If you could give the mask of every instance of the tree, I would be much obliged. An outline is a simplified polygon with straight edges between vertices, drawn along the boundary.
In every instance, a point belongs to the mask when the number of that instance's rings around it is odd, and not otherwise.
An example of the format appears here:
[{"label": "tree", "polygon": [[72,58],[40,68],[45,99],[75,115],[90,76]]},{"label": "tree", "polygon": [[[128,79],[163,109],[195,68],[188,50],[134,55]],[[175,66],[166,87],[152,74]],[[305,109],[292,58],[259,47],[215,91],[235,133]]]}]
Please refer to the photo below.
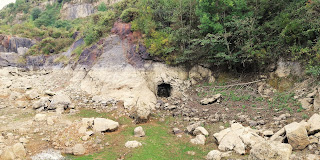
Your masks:
[{"label": "tree", "polygon": [[38,8],[34,8],[31,13],[31,17],[33,21],[39,18],[40,14],[41,14],[41,10]]}]

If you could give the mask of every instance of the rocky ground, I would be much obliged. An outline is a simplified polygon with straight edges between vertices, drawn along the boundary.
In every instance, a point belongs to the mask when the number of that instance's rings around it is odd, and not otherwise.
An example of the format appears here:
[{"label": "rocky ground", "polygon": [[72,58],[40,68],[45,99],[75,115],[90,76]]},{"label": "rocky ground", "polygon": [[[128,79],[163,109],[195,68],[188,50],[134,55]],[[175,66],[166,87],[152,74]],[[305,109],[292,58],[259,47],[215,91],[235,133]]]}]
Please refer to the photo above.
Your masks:
[{"label": "rocky ground", "polygon": [[[68,72],[46,71],[27,71],[16,68],[2,68],[1,72],[0,87],[0,112],[1,126],[0,147],[1,159],[134,159],[238,159],[319,159],[320,150],[319,145],[320,117],[317,113],[319,94],[319,89],[303,91],[297,87],[295,93],[285,92],[280,94],[273,90],[263,79],[251,84],[236,82],[232,80],[222,84],[218,78],[214,84],[196,82],[180,94],[168,97],[158,97],[157,103],[145,122],[138,118],[136,113],[125,107],[124,101],[86,93],[70,81],[73,77]],[[309,103],[298,103],[307,99]]]}]

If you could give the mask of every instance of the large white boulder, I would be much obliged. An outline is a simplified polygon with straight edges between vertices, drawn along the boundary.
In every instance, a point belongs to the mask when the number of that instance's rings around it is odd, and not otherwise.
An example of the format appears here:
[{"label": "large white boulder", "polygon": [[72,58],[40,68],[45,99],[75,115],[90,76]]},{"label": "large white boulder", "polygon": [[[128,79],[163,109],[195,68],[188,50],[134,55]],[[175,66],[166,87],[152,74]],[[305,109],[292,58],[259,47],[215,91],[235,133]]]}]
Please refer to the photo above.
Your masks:
[{"label": "large white boulder", "polygon": [[93,124],[93,130],[96,132],[113,131],[117,130],[119,126],[119,123],[109,119],[101,118],[95,118]]}]

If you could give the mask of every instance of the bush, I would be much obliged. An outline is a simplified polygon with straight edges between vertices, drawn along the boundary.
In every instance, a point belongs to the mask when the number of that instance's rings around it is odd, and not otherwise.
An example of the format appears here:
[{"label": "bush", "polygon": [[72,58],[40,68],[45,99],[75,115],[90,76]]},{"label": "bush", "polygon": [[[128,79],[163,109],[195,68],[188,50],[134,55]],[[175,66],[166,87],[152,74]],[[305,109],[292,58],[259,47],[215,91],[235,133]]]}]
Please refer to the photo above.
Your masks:
[{"label": "bush", "polygon": [[129,9],[125,9],[120,16],[120,17],[122,20],[122,21],[127,23],[132,21],[139,16],[139,10],[136,8],[127,8]]},{"label": "bush", "polygon": [[103,2],[99,4],[101,5],[98,6],[98,11],[102,11],[102,12],[107,10],[107,7],[105,3]]},{"label": "bush", "polygon": [[313,66],[309,65],[306,70],[306,73],[315,77],[320,77],[320,66],[318,65]]},{"label": "bush", "polygon": [[34,8],[31,13],[31,17],[33,21],[39,18],[40,14],[41,14],[41,10],[38,8]]}]

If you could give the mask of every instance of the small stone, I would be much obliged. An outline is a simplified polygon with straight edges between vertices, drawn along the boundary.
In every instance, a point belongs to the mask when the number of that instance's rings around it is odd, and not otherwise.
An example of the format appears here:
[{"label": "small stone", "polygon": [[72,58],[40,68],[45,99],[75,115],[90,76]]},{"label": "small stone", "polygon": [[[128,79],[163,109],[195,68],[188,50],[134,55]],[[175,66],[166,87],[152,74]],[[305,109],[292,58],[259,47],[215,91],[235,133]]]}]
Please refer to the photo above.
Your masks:
[{"label": "small stone", "polygon": [[197,154],[193,151],[187,151],[187,154],[190,155],[194,155]]},{"label": "small stone", "polygon": [[125,147],[130,148],[135,148],[143,145],[139,142],[137,141],[129,141],[125,143]]},{"label": "small stone", "polygon": [[144,137],[145,135],[145,133],[142,127],[140,125],[138,128],[137,126],[134,130],[134,136],[137,137]]}]

